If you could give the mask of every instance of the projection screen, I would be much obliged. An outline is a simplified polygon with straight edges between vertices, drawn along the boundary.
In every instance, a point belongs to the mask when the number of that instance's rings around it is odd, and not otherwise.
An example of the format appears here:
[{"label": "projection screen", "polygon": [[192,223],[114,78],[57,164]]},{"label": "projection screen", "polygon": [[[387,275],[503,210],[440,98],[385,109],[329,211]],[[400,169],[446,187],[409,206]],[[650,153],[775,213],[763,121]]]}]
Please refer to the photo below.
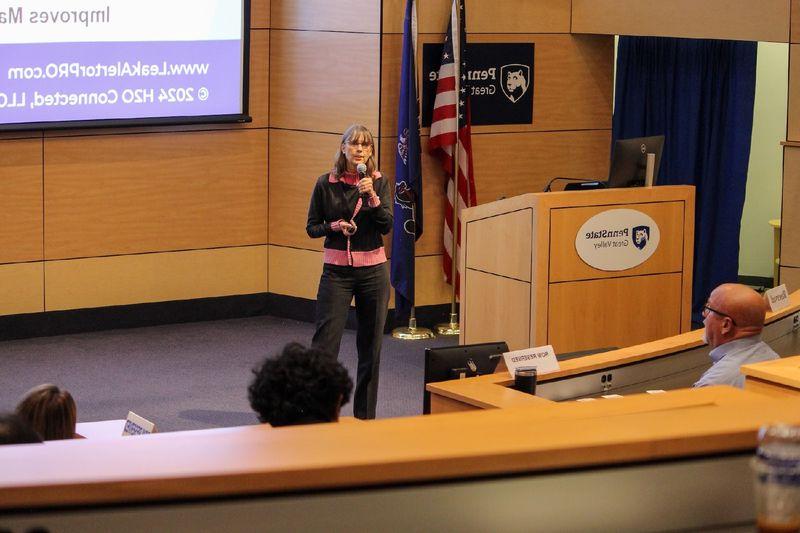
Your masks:
[{"label": "projection screen", "polygon": [[19,0],[11,3],[0,2],[0,130],[10,130],[207,122],[247,122],[249,2],[244,0]]}]

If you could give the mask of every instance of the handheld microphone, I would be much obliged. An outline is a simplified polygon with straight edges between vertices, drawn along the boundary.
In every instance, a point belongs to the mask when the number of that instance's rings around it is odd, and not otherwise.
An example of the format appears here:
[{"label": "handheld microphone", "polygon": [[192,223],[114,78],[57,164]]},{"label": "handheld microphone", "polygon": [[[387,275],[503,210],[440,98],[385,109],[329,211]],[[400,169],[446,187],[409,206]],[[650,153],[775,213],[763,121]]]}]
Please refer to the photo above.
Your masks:
[{"label": "handheld microphone", "polygon": [[[365,163],[359,163],[356,168],[359,177],[359,181],[366,177],[367,167]],[[369,200],[369,195],[366,193],[362,193],[361,195],[364,201]]]}]

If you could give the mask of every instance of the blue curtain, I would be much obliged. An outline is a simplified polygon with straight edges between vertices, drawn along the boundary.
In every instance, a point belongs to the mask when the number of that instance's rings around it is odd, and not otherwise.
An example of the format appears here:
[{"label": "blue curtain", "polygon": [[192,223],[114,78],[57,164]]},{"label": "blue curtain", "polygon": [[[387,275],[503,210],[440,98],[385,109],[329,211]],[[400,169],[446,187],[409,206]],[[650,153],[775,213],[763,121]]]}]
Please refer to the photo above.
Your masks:
[{"label": "blue curtain", "polygon": [[659,184],[687,184],[696,186],[695,238],[692,310],[693,322],[701,322],[700,310],[712,289],[721,283],[737,281],[738,275],[739,236],[751,142],[755,85],[757,43],[749,42],[641,37],[619,37],[616,88],[612,135],[614,139],[665,134],[665,142],[658,179]]}]

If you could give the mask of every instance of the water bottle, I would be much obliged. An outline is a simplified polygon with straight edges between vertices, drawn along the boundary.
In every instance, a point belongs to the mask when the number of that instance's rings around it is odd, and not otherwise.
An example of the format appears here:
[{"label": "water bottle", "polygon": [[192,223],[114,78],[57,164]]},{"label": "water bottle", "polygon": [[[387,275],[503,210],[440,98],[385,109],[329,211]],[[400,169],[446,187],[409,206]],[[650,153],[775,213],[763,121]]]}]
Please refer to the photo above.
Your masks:
[{"label": "water bottle", "polygon": [[797,468],[800,464],[800,426],[793,426],[785,424],[762,426],[759,431],[758,436],[759,444],[757,449],[756,456],[770,466],[781,468]]},{"label": "water bottle", "polygon": [[800,426],[779,424],[762,427],[759,431],[759,446],[751,464],[755,477],[755,484],[757,519],[758,531],[773,532],[800,531]]}]

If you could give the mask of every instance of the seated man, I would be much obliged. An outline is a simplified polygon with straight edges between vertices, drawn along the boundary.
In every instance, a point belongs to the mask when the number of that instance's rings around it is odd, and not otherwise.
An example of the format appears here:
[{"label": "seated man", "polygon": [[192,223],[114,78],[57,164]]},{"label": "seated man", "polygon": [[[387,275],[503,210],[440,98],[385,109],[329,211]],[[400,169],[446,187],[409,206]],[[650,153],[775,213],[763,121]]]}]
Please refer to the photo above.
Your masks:
[{"label": "seated man", "polygon": [[338,421],[341,406],[349,401],[353,383],[346,370],[333,356],[324,351],[313,348],[307,348],[297,343],[288,343],[277,357],[266,359],[261,366],[253,370],[255,377],[248,389],[250,405],[258,415],[259,420],[275,427],[280,426]]},{"label": "seated man", "polygon": [[746,286],[738,284],[723,284],[713,290],[703,310],[704,339],[711,348],[710,354],[713,364],[694,385],[695,387],[724,384],[743,388],[744,378],[739,369],[741,365],[780,358],[760,337],[764,322],[767,306],[765,301],[757,292]]}]

